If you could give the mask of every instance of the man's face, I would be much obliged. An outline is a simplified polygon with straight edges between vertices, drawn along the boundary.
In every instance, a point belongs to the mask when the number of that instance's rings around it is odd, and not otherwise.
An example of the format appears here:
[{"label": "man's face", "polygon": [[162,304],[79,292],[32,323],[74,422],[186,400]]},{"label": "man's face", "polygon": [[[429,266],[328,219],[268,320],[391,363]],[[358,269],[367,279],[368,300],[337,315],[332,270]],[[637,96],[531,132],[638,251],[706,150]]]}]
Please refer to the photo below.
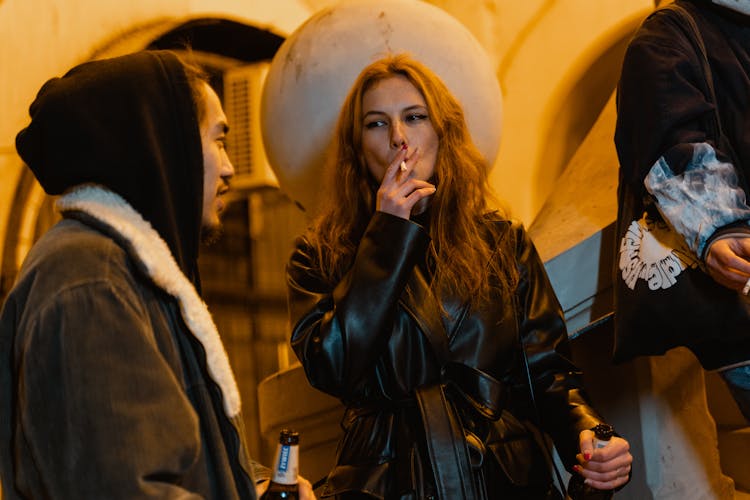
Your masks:
[{"label": "man's face", "polygon": [[226,150],[226,136],[228,129],[227,120],[217,95],[209,85],[204,83],[205,87],[205,115],[200,125],[204,170],[202,224],[202,232],[206,235],[215,235],[221,228],[219,214],[225,209],[225,201],[220,197],[229,190],[228,180],[234,175],[234,168],[229,159]]}]

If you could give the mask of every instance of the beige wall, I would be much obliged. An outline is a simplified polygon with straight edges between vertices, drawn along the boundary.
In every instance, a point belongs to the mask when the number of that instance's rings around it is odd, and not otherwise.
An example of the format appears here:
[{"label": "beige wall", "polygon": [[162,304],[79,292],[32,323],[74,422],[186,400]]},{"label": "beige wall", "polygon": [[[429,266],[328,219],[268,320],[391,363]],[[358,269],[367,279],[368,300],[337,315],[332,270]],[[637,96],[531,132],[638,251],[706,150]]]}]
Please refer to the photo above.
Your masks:
[{"label": "beige wall", "polygon": [[581,99],[574,108],[566,106],[568,99],[591,64],[622,36],[629,37],[629,28],[653,6],[651,0],[601,0],[593,1],[564,1],[504,2],[508,10],[514,4],[536,4],[536,8],[518,20],[522,25],[505,27],[516,35],[510,40],[497,40],[501,53],[498,69],[498,75],[505,100],[505,124],[498,160],[492,175],[492,183],[499,195],[508,201],[517,217],[529,224],[545,200],[556,179],[585,132],[569,135],[567,131],[576,125],[575,115],[587,118],[589,127],[609,95],[589,102]]}]

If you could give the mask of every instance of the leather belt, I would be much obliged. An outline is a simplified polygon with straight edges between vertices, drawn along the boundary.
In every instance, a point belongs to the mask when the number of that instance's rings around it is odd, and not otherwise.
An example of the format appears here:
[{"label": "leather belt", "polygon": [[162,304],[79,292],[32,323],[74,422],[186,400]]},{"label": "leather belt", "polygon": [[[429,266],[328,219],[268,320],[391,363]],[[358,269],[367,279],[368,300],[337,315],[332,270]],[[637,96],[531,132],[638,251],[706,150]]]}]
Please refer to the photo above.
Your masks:
[{"label": "leather belt", "polygon": [[481,415],[490,420],[499,420],[506,394],[502,383],[485,373],[462,364],[449,363],[442,369],[443,382],[421,387],[416,390],[416,397],[424,426],[428,452],[434,476],[438,497],[444,500],[475,500],[478,496],[473,478],[472,463],[467,439],[471,438],[473,446],[481,446],[479,466],[484,453],[483,444],[473,435],[469,436],[463,427],[458,411],[446,392],[447,387],[456,388],[449,393],[457,394]]},{"label": "leather belt", "polygon": [[441,382],[419,387],[415,391],[415,398],[397,401],[389,400],[371,401],[365,404],[348,406],[343,418],[347,422],[375,413],[413,407],[418,406],[425,433],[427,448],[438,496],[442,500],[474,500],[479,498],[473,478],[472,465],[480,467],[484,453],[484,443],[476,436],[464,428],[456,404],[470,407],[485,419],[494,421],[499,419],[507,397],[507,392],[503,383],[480,370],[459,363],[448,362],[441,371]]}]

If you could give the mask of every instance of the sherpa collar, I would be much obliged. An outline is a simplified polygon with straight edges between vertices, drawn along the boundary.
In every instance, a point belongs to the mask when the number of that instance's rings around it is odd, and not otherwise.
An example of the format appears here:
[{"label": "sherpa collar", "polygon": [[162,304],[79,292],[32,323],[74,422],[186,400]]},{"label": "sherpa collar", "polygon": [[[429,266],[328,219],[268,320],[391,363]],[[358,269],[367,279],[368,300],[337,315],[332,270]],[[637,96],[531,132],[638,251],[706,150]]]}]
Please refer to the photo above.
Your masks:
[{"label": "sherpa collar", "polygon": [[78,188],[59,198],[56,205],[60,212],[75,210],[80,211],[108,225],[130,243],[142,265],[154,283],[178,301],[183,320],[192,333],[202,344],[206,352],[208,371],[223,393],[223,403],[226,414],[230,417],[238,416],[241,406],[239,392],[227,356],[216,327],[206,305],[199,296],[192,284],[181,271],[165,242],[146,220],[120,196],[102,187],[87,185]]}]

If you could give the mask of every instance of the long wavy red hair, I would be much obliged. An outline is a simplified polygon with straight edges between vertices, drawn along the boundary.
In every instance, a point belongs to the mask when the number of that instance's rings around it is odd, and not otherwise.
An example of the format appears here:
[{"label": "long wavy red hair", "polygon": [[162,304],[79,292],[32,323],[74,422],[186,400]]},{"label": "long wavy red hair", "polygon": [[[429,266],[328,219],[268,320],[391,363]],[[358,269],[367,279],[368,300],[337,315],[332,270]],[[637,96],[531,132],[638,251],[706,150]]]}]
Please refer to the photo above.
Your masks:
[{"label": "long wavy red hair", "polygon": [[438,296],[455,294],[474,305],[488,299],[491,287],[498,289],[505,296],[518,279],[514,256],[514,243],[494,230],[497,225],[487,224],[488,200],[492,197],[488,183],[489,166],[472,142],[461,106],[444,84],[430,69],[407,55],[401,54],[384,58],[371,64],[361,72],[345,101],[340,114],[331,156],[327,168],[328,190],[331,194],[307,235],[316,250],[322,276],[332,284],[337,283],[351,266],[358,244],[375,209],[375,194],[378,187],[369,173],[362,154],[363,96],[376,82],[398,75],[406,77],[424,97],[430,121],[440,141],[434,175],[437,190],[431,201],[429,231],[432,240],[429,251],[436,264],[431,290]]}]

